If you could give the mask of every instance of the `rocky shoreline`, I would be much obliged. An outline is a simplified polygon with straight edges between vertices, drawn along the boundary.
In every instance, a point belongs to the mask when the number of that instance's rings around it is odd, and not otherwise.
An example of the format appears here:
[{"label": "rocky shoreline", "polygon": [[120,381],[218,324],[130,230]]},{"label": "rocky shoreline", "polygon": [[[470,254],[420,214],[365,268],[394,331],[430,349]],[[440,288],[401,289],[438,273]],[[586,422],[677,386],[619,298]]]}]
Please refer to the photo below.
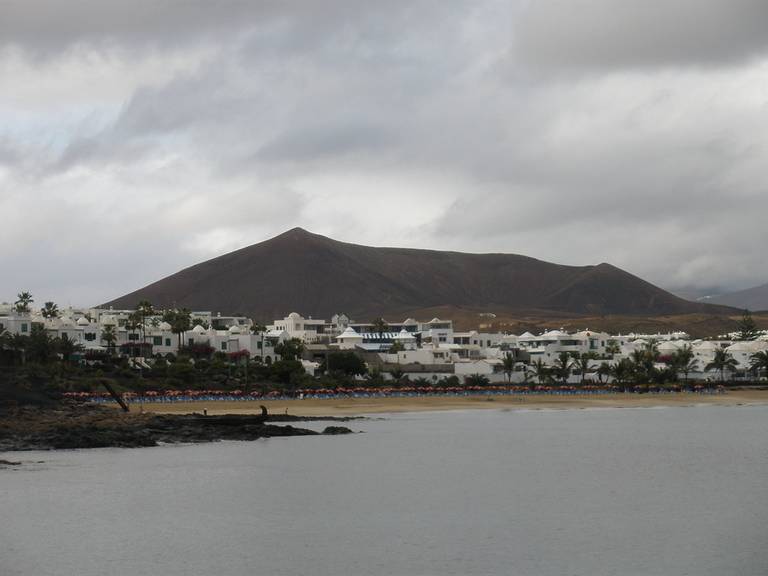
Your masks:
[{"label": "rocky shoreline", "polygon": [[209,416],[197,414],[169,415],[126,413],[107,407],[91,405],[66,404],[52,408],[25,407],[9,412],[0,412],[0,452],[111,447],[147,447],[165,443],[194,443],[224,440],[253,440],[270,437],[348,434],[353,432],[348,428],[336,425],[326,427],[322,432],[296,427],[290,424],[278,425],[274,422],[327,421],[347,421],[352,418],[316,417],[304,417],[262,414],[258,415],[235,415]]}]

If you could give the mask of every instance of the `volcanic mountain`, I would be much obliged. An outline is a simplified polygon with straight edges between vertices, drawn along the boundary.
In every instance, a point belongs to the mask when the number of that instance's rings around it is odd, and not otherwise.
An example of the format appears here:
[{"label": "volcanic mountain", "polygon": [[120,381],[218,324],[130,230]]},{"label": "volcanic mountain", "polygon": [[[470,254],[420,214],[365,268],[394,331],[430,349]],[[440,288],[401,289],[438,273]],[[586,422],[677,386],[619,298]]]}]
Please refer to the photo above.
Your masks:
[{"label": "volcanic mountain", "polygon": [[243,314],[263,322],[281,318],[292,311],[325,319],[340,311],[361,322],[381,316],[398,319],[407,315],[419,316],[419,311],[463,309],[475,312],[530,313],[590,315],[653,315],[725,312],[720,307],[686,301],[618,268],[605,263],[592,266],[564,266],[514,254],[478,254],[414,249],[370,247],[337,241],[296,228],[271,239],[193,266],[103,305],[120,309],[133,308],[140,300],[148,300],[161,309],[174,306],[233,314]]},{"label": "volcanic mountain", "polygon": [[744,290],[705,299],[707,303],[717,304],[736,307],[743,309],[756,310],[768,310],[768,283],[759,286]]}]

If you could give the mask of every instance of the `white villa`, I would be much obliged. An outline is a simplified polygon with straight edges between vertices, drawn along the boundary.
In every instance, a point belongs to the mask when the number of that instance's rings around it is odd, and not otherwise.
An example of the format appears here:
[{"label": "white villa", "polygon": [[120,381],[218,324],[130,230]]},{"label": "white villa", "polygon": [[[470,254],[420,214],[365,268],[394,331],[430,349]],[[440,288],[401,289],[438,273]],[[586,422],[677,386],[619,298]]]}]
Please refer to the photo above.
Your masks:
[{"label": "white villa", "polygon": [[[106,350],[105,331],[114,332],[116,349],[131,357],[145,357],[178,353],[180,346],[193,348],[198,346],[229,354],[247,352],[250,357],[268,363],[278,359],[275,346],[294,337],[304,342],[307,349],[303,363],[308,372],[313,373],[319,361],[333,351],[353,351],[362,355],[368,364],[385,372],[397,369],[413,377],[437,378],[452,375],[463,377],[476,374],[485,375],[493,382],[522,382],[528,378],[528,363],[539,360],[551,367],[563,351],[573,355],[591,354],[590,370],[594,371],[603,361],[611,365],[631,356],[634,351],[656,341],[660,358],[670,357],[685,346],[690,346],[697,365],[690,378],[714,380],[715,374],[704,371],[718,350],[726,350],[737,362],[736,375],[746,373],[755,352],[768,351],[768,334],[747,343],[730,339],[710,340],[691,340],[686,333],[612,335],[604,332],[587,330],[572,333],[562,330],[549,330],[537,335],[527,332],[519,335],[474,331],[454,331],[452,321],[434,318],[426,322],[408,318],[401,322],[388,322],[385,330],[371,323],[356,323],[344,314],[334,315],[329,321],[304,317],[294,312],[256,332],[252,321],[246,317],[214,315],[210,312],[196,311],[191,314],[193,328],[179,334],[160,316],[148,317],[143,327],[134,327],[129,321],[132,310],[64,308],[56,318],[45,318],[39,309],[20,315],[10,304],[0,304],[0,332],[28,335],[35,324],[42,326],[51,336],[64,337],[83,346],[86,351]],[[516,362],[511,374],[504,371],[504,359],[511,352]],[[574,374],[572,382],[581,381],[581,375]]]},{"label": "white villa", "polygon": [[136,328],[129,327],[128,319],[133,310],[77,309],[69,308],[61,311],[59,316],[54,318],[44,318],[39,310],[26,314],[16,313],[11,306],[3,305],[0,309],[0,332],[7,331],[12,334],[29,335],[34,324],[42,326],[53,337],[64,337],[82,346],[87,351],[106,351],[109,343],[105,339],[105,330],[112,330],[115,337],[114,345],[117,350],[134,345],[138,347],[150,345],[153,356],[178,353],[180,342],[182,346],[210,346],[213,350],[228,353],[247,351],[251,357],[270,362],[277,358],[274,349],[277,344],[290,338],[287,332],[274,330],[252,333],[252,321],[244,317],[227,317],[206,312],[194,312],[190,315],[194,327],[180,334],[173,332],[172,327],[159,316],[148,317],[144,326]]}]

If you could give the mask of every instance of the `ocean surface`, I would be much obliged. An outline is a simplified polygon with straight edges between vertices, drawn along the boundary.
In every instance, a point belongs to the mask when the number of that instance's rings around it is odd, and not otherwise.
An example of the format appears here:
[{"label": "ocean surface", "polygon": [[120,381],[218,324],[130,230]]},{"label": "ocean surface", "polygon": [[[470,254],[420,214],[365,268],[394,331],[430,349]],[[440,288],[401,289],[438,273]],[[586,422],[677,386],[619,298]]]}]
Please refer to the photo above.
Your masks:
[{"label": "ocean surface", "polygon": [[363,575],[626,575],[765,576],[768,572],[768,407],[700,407],[682,408],[545,411],[475,411],[392,415],[385,419],[351,423],[351,427],[366,433],[336,437],[302,437],[139,449],[6,453],[1,458],[26,461],[22,468],[0,470],[0,576]]}]

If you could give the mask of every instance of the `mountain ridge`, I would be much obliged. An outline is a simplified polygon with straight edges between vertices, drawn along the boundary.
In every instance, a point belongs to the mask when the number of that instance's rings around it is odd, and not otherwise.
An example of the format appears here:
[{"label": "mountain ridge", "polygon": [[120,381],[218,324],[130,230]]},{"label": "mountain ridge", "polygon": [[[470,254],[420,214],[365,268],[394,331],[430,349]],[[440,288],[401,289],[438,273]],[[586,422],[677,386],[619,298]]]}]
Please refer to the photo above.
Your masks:
[{"label": "mountain ridge", "polygon": [[701,301],[707,303],[736,307],[743,309],[748,309],[754,311],[763,311],[768,310],[768,283],[746,289],[702,299]]},{"label": "mountain ridge", "polygon": [[491,253],[481,254],[408,248],[372,247],[338,241],[297,227],[270,239],[191,266],[140,289],[105,303],[102,307],[133,308],[139,300],[150,300],[157,307],[186,307],[192,309],[244,314],[261,321],[271,321],[293,311],[317,317],[328,317],[337,312],[344,312],[358,320],[366,320],[383,315],[396,316],[424,309],[446,306],[494,311],[546,310],[571,314],[617,314],[644,315],[728,312],[718,307],[684,300],[608,263],[584,266],[555,264],[520,254]]}]

